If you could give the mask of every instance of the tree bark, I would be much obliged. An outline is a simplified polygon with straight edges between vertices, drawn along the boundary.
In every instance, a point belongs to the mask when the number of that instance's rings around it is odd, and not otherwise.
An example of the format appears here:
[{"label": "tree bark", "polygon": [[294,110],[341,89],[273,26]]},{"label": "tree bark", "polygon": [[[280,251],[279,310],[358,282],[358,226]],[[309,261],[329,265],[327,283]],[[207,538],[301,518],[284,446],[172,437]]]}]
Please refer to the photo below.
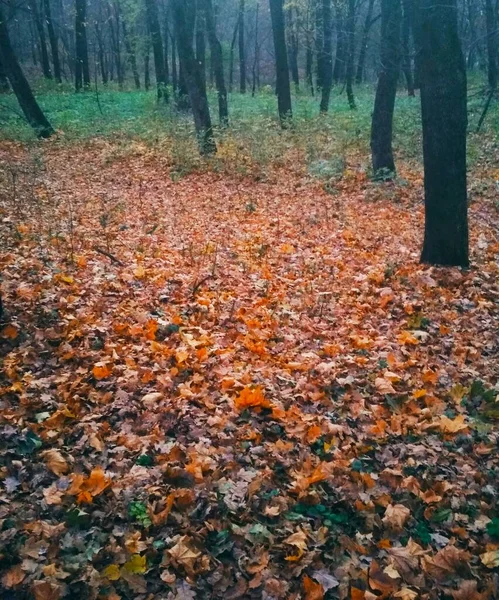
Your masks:
[{"label": "tree bark", "polygon": [[456,0],[448,0],[444,3],[436,3],[432,0],[420,0],[416,14],[418,42],[421,52],[421,93],[425,190],[425,231],[421,262],[433,264],[462,266],[469,266],[466,164],[467,94],[466,70],[458,33]]},{"label": "tree bark", "polygon": [[205,31],[206,25],[203,11],[197,11],[196,22],[196,59],[198,63],[200,71],[203,81],[203,85],[207,86],[206,85],[206,52]]},{"label": "tree bark", "polygon": [[235,44],[239,30],[239,14],[238,19],[235,26],[231,42],[229,58],[229,91],[232,92],[233,88],[233,84],[234,78],[233,74],[234,70],[234,52]]},{"label": "tree bark", "polygon": [[128,29],[126,25],[125,19],[122,19],[122,28],[123,36],[125,47],[128,57],[129,62],[132,69],[132,72],[136,89],[140,89],[141,86],[139,74],[137,66],[136,55],[134,46],[134,42],[131,40]]},{"label": "tree bark", "polygon": [[146,0],[146,12],[149,30],[151,37],[155,69],[157,89],[157,99],[166,103],[169,101],[168,92],[166,82],[163,47],[160,28],[157,3],[156,0]]},{"label": "tree bark", "polygon": [[492,0],[485,0],[485,10],[486,22],[488,69],[488,83],[490,90],[495,90],[498,82],[498,43],[497,20]]},{"label": "tree bark", "polygon": [[239,58],[240,80],[240,93],[245,95],[246,91],[246,64],[245,41],[245,0],[240,0],[239,9],[239,23],[238,40]]},{"label": "tree bark", "polygon": [[368,8],[362,34],[359,56],[358,63],[357,62],[356,83],[361,84],[364,78],[365,62],[370,29],[372,28],[373,20],[374,0],[369,0]]},{"label": "tree bark", "polygon": [[171,55],[172,55],[171,59],[172,79],[172,86],[175,93],[178,89],[178,83],[177,62],[176,41],[174,36],[172,36],[171,41]]},{"label": "tree bark", "polygon": [[337,0],[335,1],[336,23],[336,30],[337,34],[336,47],[336,53],[333,74],[333,80],[336,84],[344,79],[347,48],[348,44],[345,30],[343,2]]},{"label": "tree bark", "polygon": [[4,68],[7,76],[21,108],[27,120],[34,130],[39,138],[47,138],[54,134],[54,130],[45,116],[38,104],[26,79],[11,45],[6,19],[4,17],[2,7],[0,3],[0,61]]},{"label": "tree bark", "polygon": [[314,6],[315,16],[315,39],[316,61],[316,84],[317,90],[321,90],[323,85],[323,69],[324,57],[323,53],[324,47],[324,39],[323,41],[324,29],[322,20],[323,18],[323,13],[322,0],[315,0]]},{"label": "tree bark", "polygon": [[101,73],[102,82],[105,86],[108,82],[108,74],[106,61],[104,47],[104,41],[102,36],[102,32],[98,23],[95,24],[96,37],[98,48],[98,52],[99,62]]},{"label": "tree bark", "polygon": [[252,72],[252,96],[255,97],[256,89],[259,88],[259,68],[260,58],[259,35],[259,6],[260,8],[259,0],[257,0],[256,4],[255,17],[255,35],[254,56]]},{"label": "tree bark", "polygon": [[10,89],[9,83],[6,70],[0,57],[0,93],[8,93]]},{"label": "tree bark", "polygon": [[38,34],[40,47],[42,71],[45,78],[52,79],[52,75],[49,60],[43,20],[38,9],[37,0],[30,0],[29,5],[33,15],[33,17]]},{"label": "tree bark", "polygon": [[354,67],[355,41],[354,37],[355,31],[355,0],[348,0],[348,11],[346,27],[347,41],[347,53],[346,76],[346,88],[349,105],[352,110],[356,109],[356,106],[353,89]]},{"label": "tree bark", "polygon": [[402,17],[400,0],[381,0],[381,71],[379,75],[372,118],[371,137],[372,160],[374,176],[380,178],[391,177],[395,172],[395,166],[392,148],[393,117],[400,66],[401,52],[400,54],[401,24]]},{"label": "tree bark", "polygon": [[215,20],[213,9],[212,0],[202,0],[204,10],[205,14],[206,26],[216,85],[218,98],[219,116],[220,125],[224,126],[228,126],[228,114],[227,91],[225,83],[222,48],[217,36]]},{"label": "tree bark", "polygon": [[402,0],[403,10],[402,33],[402,66],[406,81],[408,94],[411,98],[415,96],[413,72],[412,71],[412,65],[410,45],[410,34],[412,29],[412,25],[414,6],[414,0]]},{"label": "tree bark", "polygon": [[147,92],[150,88],[150,40],[148,36],[145,44],[144,57],[144,87]]},{"label": "tree bark", "polygon": [[61,70],[58,47],[58,40],[55,31],[52,18],[50,4],[50,0],[44,0],[44,10],[47,27],[51,49],[52,56],[52,60],[54,72],[54,76],[57,83],[62,83]]},{"label": "tree bark", "polygon": [[322,12],[323,34],[323,51],[322,78],[323,82],[320,108],[320,112],[324,114],[328,112],[332,83],[333,74],[332,55],[332,23],[331,0],[322,0]]},{"label": "tree bark", "polygon": [[90,87],[90,79],[88,53],[87,37],[86,32],[86,0],[75,0],[76,15],[75,20],[75,88],[78,93],[82,88],[87,89]]},{"label": "tree bark", "polygon": [[283,7],[283,0],[270,0],[270,9],[274,44],[276,68],[276,87],[278,99],[278,109],[281,126],[286,129],[292,116],[292,110],[290,84],[285,35],[285,31]]},{"label": "tree bark", "polygon": [[299,72],[298,61],[299,49],[297,24],[294,13],[294,7],[290,5],[288,15],[289,15],[288,24],[288,44],[289,48],[288,50],[291,78],[297,91],[299,88]]},{"label": "tree bark", "polygon": [[205,86],[192,47],[192,33],[187,23],[183,0],[173,0],[173,11],[178,52],[193,113],[195,126],[198,138],[199,147],[201,155],[208,155],[216,153],[217,149],[214,138]]}]

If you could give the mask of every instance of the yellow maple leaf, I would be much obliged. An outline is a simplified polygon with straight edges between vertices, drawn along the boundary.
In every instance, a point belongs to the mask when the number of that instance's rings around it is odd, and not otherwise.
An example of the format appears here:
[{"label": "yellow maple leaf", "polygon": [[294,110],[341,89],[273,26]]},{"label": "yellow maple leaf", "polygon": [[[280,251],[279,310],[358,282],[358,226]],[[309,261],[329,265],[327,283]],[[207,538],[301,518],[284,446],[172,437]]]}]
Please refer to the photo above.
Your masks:
[{"label": "yellow maple leaf", "polygon": [[124,571],[130,574],[144,574],[146,571],[146,557],[138,554],[134,554],[124,565],[123,568]]},{"label": "yellow maple leaf", "polygon": [[444,415],[442,415],[440,419],[440,429],[445,433],[456,433],[462,430],[467,429],[468,425],[465,421],[464,415],[459,415],[453,420]]},{"label": "yellow maple leaf", "polygon": [[101,572],[102,576],[110,580],[111,581],[115,581],[119,579],[120,577],[120,569],[118,565],[116,564],[110,564]]}]

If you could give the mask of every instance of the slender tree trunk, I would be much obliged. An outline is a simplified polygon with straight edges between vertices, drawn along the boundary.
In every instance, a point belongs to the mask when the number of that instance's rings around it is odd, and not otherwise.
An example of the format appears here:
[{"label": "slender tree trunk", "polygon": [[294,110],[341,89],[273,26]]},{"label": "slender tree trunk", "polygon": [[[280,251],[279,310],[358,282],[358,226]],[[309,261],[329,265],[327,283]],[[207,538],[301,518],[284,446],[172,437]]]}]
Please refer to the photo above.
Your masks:
[{"label": "slender tree trunk", "polygon": [[349,105],[352,110],[356,109],[356,106],[353,89],[354,67],[355,41],[354,35],[355,33],[355,0],[348,0],[348,9],[346,33],[347,33],[347,53],[346,76],[346,88]]},{"label": "slender tree trunk", "polygon": [[38,104],[20,66],[11,44],[6,20],[4,17],[2,5],[0,3],[0,61],[4,68],[7,76],[21,108],[27,120],[34,130],[39,138],[49,138],[54,132],[54,131]]},{"label": "slender tree trunk", "polygon": [[146,11],[149,30],[152,44],[157,86],[157,97],[158,101],[163,100],[166,104],[169,100],[166,82],[163,46],[159,21],[158,8],[156,0],[146,0]]},{"label": "slender tree trunk", "polygon": [[320,112],[324,114],[328,112],[332,83],[333,72],[332,57],[332,21],[331,0],[322,0],[323,44],[323,84],[320,108]]},{"label": "slender tree trunk", "polygon": [[1,59],[0,57],[0,93],[8,93],[10,89],[9,83],[6,71]]},{"label": "slender tree trunk", "polygon": [[255,35],[254,56],[252,72],[252,95],[254,98],[256,91],[257,87],[259,87],[259,64],[260,58],[259,35],[259,0],[257,0],[255,14]]},{"label": "slender tree trunk", "polygon": [[200,153],[204,155],[214,154],[217,150],[214,138],[205,86],[201,75],[199,66],[196,60],[192,46],[192,35],[186,17],[184,5],[184,0],[173,0],[173,11],[178,51],[193,113],[198,140]]},{"label": "slender tree trunk", "polygon": [[234,63],[234,52],[235,44],[239,30],[239,16],[234,30],[230,48],[229,63],[229,91],[232,92],[233,88],[233,79]]},{"label": "slender tree trunk", "polygon": [[489,89],[494,90],[497,88],[498,76],[498,44],[497,19],[492,0],[485,0],[486,31],[487,35],[488,79]]},{"label": "slender tree trunk", "polygon": [[197,11],[196,24],[196,59],[198,63],[201,75],[203,79],[203,83],[206,87],[206,52],[205,31],[206,25],[203,11]]},{"label": "slender tree trunk", "polygon": [[30,0],[29,5],[33,15],[34,21],[38,34],[41,56],[41,63],[44,77],[48,79],[52,78],[48,54],[45,32],[44,23],[38,8],[37,0]]},{"label": "slender tree trunk", "polygon": [[134,43],[130,37],[128,29],[126,24],[125,19],[122,19],[122,26],[123,38],[129,62],[131,67],[134,80],[135,88],[138,89],[141,87],[139,74],[137,66],[136,55],[134,45]]},{"label": "slender tree trunk", "polygon": [[379,75],[372,118],[371,141],[373,171],[376,177],[383,178],[392,176],[395,172],[395,167],[392,148],[393,117],[400,66],[401,54],[400,50],[401,36],[401,24],[402,16],[400,0],[381,0],[381,71]]},{"label": "slender tree trunk", "polygon": [[144,58],[144,87],[147,92],[150,88],[150,40],[148,36],[145,43]]},{"label": "slender tree trunk", "polygon": [[170,81],[169,55],[170,54],[169,47],[169,31],[167,19],[165,14],[164,25],[163,37],[164,43],[164,55],[165,77],[166,85],[169,85]]},{"label": "slender tree trunk", "polygon": [[239,31],[238,35],[239,49],[239,58],[240,80],[240,93],[245,95],[246,91],[246,63],[245,40],[245,0],[240,0],[239,7]]},{"label": "slender tree trunk", "polygon": [[[115,59],[116,75],[118,82],[119,88],[122,89],[124,82],[123,64],[121,58],[120,31],[120,12],[118,4],[114,2],[111,8],[111,4],[107,4],[108,10],[108,19],[110,31],[112,50]],[[114,17],[114,26],[113,23],[113,15]]]},{"label": "slender tree trunk", "polygon": [[223,126],[228,126],[228,112],[227,93],[224,74],[222,48],[217,36],[212,0],[202,0],[202,5],[204,9],[208,39],[210,47],[210,50],[218,97],[219,117],[220,124]]},{"label": "slender tree trunk", "polygon": [[274,44],[276,67],[276,85],[278,100],[278,110],[282,128],[286,128],[292,116],[292,110],[290,84],[288,64],[286,48],[285,29],[283,7],[283,0],[270,0],[270,9]]},{"label": "slender tree trunk", "polygon": [[44,0],[44,10],[47,27],[51,49],[52,55],[52,60],[54,72],[54,76],[57,83],[62,83],[61,70],[58,47],[58,40],[55,31],[52,18],[50,4],[50,0]]},{"label": "slender tree trunk", "polygon": [[324,38],[323,40],[324,29],[322,20],[323,18],[323,13],[322,0],[315,0],[314,4],[315,20],[315,39],[316,61],[316,84],[317,90],[321,90],[323,85],[323,67],[324,57],[323,53],[324,47]]},{"label": "slender tree trunk", "polygon": [[425,233],[421,261],[429,264],[469,266],[466,165],[467,94],[466,70],[458,34],[456,0],[437,3],[432,0],[420,0],[416,15],[418,40],[418,45],[421,49],[421,93],[425,190]]},{"label": "slender tree trunk", "polygon": [[414,98],[415,94],[410,45],[410,34],[412,29],[412,25],[414,5],[413,4],[414,0],[402,0],[403,8],[402,35],[402,65],[407,85],[408,95]]},{"label": "slender tree trunk", "polygon": [[176,42],[175,37],[171,37],[171,51],[172,59],[171,57],[172,79],[172,86],[175,93],[178,89],[178,82],[177,65],[177,61]]},{"label": "slender tree trunk", "polygon": [[294,13],[294,7],[290,5],[288,13],[289,17],[288,22],[288,43],[289,49],[288,51],[291,77],[297,91],[299,88],[299,69],[298,65],[299,47],[297,25]]},{"label": "slender tree trunk", "polygon": [[347,48],[347,38],[345,30],[344,8],[341,0],[335,2],[336,22],[337,39],[336,42],[336,53],[333,74],[333,81],[337,84],[344,79]]},{"label": "slender tree trunk", "polygon": [[83,88],[87,90],[90,86],[90,78],[86,29],[86,0],[75,0],[76,15],[75,20],[75,87],[77,92]]},{"label": "slender tree trunk", "polygon": [[356,76],[356,84],[361,84],[364,78],[365,62],[366,58],[369,35],[370,30],[372,26],[374,5],[374,0],[369,0],[368,8],[364,25],[362,33],[359,56],[358,60]]},{"label": "slender tree trunk", "polygon": [[96,37],[98,48],[98,57],[101,73],[102,82],[105,86],[108,82],[108,75],[105,55],[104,46],[104,42],[102,36],[102,32],[98,23],[95,24]]}]

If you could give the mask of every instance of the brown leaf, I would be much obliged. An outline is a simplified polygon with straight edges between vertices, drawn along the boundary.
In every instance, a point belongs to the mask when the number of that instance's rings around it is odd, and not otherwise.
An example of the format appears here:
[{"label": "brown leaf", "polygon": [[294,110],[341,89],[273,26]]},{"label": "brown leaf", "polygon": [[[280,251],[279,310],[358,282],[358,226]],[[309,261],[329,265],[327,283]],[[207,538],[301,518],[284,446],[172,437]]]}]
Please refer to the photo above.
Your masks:
[{"label": "brown leaf", "polygon": [[33,582],[32,591],[36,600],[58,600],[61,596],[61,588],[58,584],[50,582],[46,580],[37,580]]},{"label": "brown leaf", "polygon": [[4,574],[1,580],[3,586],[8,589],[12,588],[16,586],[24,580],[26,573],[22,570],[21,563],[12,567],[7,571]]},{"label": "brown leaf", "polygon": [[396,505],[389,504],[386,509],[385,514],[383,518],[383,523],[389,527],[395,530],[401,530],[409,517],[411,513],[410,509],[400,504],[394,504]]},{"label": "brown leaf", "polygon": [[67,462],[60,452],[54,449],[49,449],[51,450],[47,450],[42,454],[47,464],[47,466],[55,475],[60,476],[66,474],[69,470],[69,466]]},{"label": "brown leaf", "polygon": [[303,586],[306,600],[323,600],[324,596],[324,590],[323,586],[319,583],[315,582],[313,579],[306,575],[304,575],[303,582]]}]

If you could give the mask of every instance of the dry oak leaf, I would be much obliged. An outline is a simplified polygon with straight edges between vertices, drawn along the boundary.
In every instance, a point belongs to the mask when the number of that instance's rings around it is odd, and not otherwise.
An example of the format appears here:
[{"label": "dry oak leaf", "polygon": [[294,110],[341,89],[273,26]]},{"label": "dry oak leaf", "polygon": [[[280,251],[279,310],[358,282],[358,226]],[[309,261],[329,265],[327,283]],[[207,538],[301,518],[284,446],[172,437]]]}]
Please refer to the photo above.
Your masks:
[{"label": "dry oak leaf", "polygon": [[61,587],[57,584],[50,582],[46,580],[37,580],[33,582],[32,590],[35,600],[58,600],[61,596]]},{"label": "dry oak leaf", "polygon": [[394,504],[396,505],[389,504],[386,509],[385,515],[382,520],[384,524],[393,529],[397,530],[401,530],[408,519],[411,513],[410,509],[400,504]]},{"label": "dry oak leaf", "polygon": [[60,452],[54,449],[50,449],[42,453],[42,455],[44,458],[50,471],[52,471],[55,475],[59,476],[63,475],[69,471],[69,466],[67,462]]},{"label": "dry oak leaf", "polygon": [[48,505],[58,505],[62,503],[62,499],[65,492],[58,490],[56,485],[53,484],[47,488],[43,489],[43,494],[45,501]]},{"label": "dry oak leaf", "polygon": [[201,557],[201,552],[191,546],[189,536],[183,536],[178,540],[177,544],[167,551],[171,558],[177,563],[181,565],[190,573],[194,573],[194,564],[197,559]]},{"label": "dry oak leaf", "polygon": [[448,545],[437,553],[434,557],[424,556],[422,560],[424,570],[437,580],[444,580],[457,572],[467,568],[469,561],[471,557],[470,553],[459,549],[452,545]]},{"label": "dry oak leaf", "polygon": [[468,428],[468,424],[466,423],[464,415],[459,415],[453,420],[444,415],[440,416],[440,421],[439,425],[441,430],[445,433],[456,433],[463,430]]},{"label": "dry oak leaf", "polygon": [[305,594],[305,600],[323,600],[324,596],[324,590],[323,586],[319,583],[315,582],[313,579],[306,575],[304,575],[303,582],[303,586]]},{"label": "dry oak leaf", "polygon": [[393,387],[391,382],[383,377],[379,377],[375,379],[375,386],[377,390],[380,394],[396,394],[396,390]]},{"label": "dry oak leaf", "polygon": [[2,577],[1,582],[4,587],[8,589],[15,587],[23,581],[26,575],[26,573],[22,570],[21,563],[10,568]]},{"label": "dry oak leaf", "polygon": [[483,564],[488,568],[495,568],[499,567],[499,548],[498,550],[494,550],[486,552],[480,555],[480,559]]},{"label": "dry oak leaf", "polygon": [[401,574],[406,576],[417,570],[419,566],[419,557],[423,556],[425,552],[422,547],[415,542],[410,538],[406,546],[404,547],[396,547],[387,549],[388,553],[392,558],[397,569]]}]

